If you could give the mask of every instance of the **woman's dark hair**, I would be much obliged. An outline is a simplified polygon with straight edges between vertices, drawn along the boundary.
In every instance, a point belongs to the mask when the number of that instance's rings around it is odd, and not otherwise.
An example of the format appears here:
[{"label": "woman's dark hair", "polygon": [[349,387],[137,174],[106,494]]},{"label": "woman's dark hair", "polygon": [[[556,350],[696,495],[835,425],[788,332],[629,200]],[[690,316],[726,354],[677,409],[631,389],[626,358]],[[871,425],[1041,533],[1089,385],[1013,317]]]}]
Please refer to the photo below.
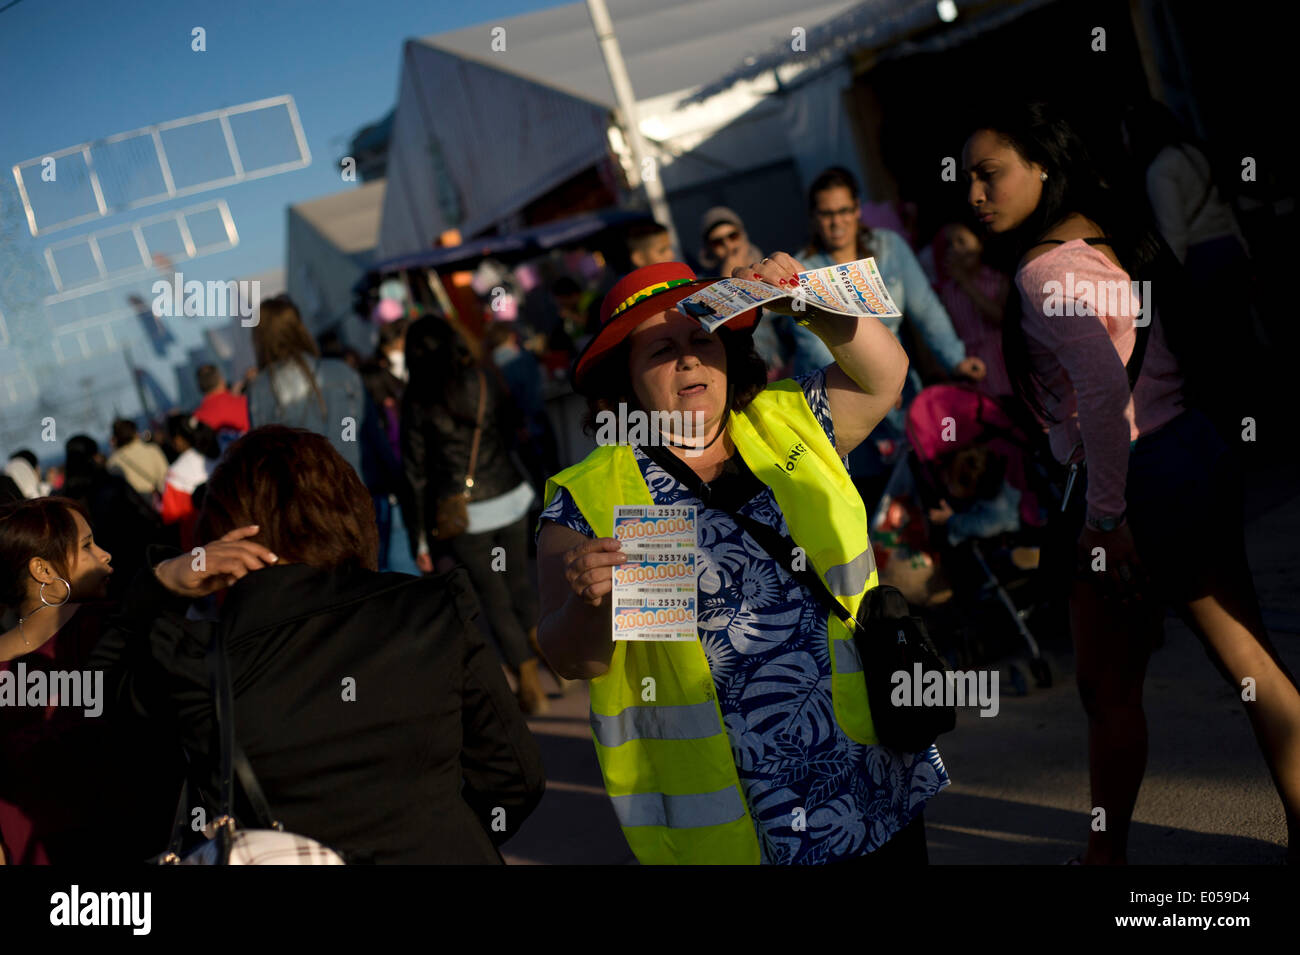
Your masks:
[{"label": "woman's dark hair", "polygon": [[25,499],[24,495],[12,478],[5,474],[0,474],[0,508],[4,507],[10,504],[19,502]]},{"label": "woman's dark hair", "polygon": [[119,449],[125,447],[135,440],[138,434],[136,425],[131,420],[118,418],[112,422],[112,437],[114,446]]},{"label": "woman's dark hair", "polygon": [[407,330],[405,352],[408,373],[407,398],[427,406],[442,405],[455,418],[464,422],[474,423],[477,415],[477,396],[466,397],[466,390],[462,385],[463,378],[482,365],[478,346],[450,319],[433,313],[417,319]]},{"label": "woman's dark hair", "polygon": [[1032,369],[1027,340],[1022,327],[1022,300],[1014,278],[1023,255],[1041,242],[1047,232],[1073,214],[1079,214],[1100,226],[1123,268],[1133,280],[1151,279],[1159,262],[1163,275],[1168,265],[1160,262],[1167,249],[1144,211],[1145,201],[1106,181],[1075,125],[1044,103],[1012,104],[997,108],[968,124],[967,140],[978,131],[989,131],[1015,150],[1026,164],[1037,163],[1046,173],[1039,202],[1028,218],[1016,230],[987,238],[988,259],[1013,276],[1003,322],[1003,348],[1006,365],[1017,397],[1044,420],[1057,421],[1046,409],[1040,393],[1051,393]]},{"label": "woman's dark hair", "polygon": [[380,353],[405,336],[412,321],[406,316],[384,324],[379,327],[377,339],[377,347]]},{"label": "woman's dark hair", "polygon": [[80,478],[93,473],[97,466],[98,444],[93,438],[83,434],[71,436],[65,443],[65,473],[67,478]]},{"label": "woman's dark hair", "polygon": [[1127,107],[1123,115],[1122,126],[1128,137],[1128,149],[1132,159],[1130,166],[1130,188],[1135,194],[1147,197],[1147,211],[1154,222],[1155,215],[1146,183],[1148,169],[1163,150],[1171,147],[1181,151],[1200,177],[1203,161],[1207,177],[1193,208],[1200,209],[1209,200],[1216,185],[1209,151],[1189,134],[1169,107],[1153,99]]},{"label": "woman's dark hair", "polygon": [[[810,216],[816,218],[816,197],[821,193],[834,188],[846,188],[855,203],[860,203],[860,192],[856,179],[850,171],[843,167],[835,166],[822,171],[813,181],[808,190],[808,204]],[[873,256],[870,245],[872,234],[870,228],[859,220],[857,236],[857,250],[858,258],[864,258]],[[809,245],[809,251],[824,254],[830,253],[820,238],[820,231],[814,224]]]},{"label": "woman's dark hair", "polygon": [[[629,409],[643,410],[635,394],[628,371],[631,344],[626,339],[590,371],[577,391],[587,399],[587,411],[583,421],[583,430],[593,437],[599,429],[597,417],[602,411],[616,411],[620,403],[625,403]],[[724,347],[727,363],[728,396],[726,410],[739,412],[745,408],[767,384],[767,366],[754,348],[752,329],[737,331],[721,326],[717,332]]]},{"label": "woman's dark hair", "polygon": [[1199,148],[1170,109],[1165,105],[1153,99],[1129,106],[1124,112],[1122,122],[1129,139],[1129,149],[1134,161],[1135,171],[1143,178],[1151,163],[1162,150],[1169,146]]},{"label": "woman's dark hair", "polygon": [[74,513],[79,513],[89,522],[86,512],[77,502],[61,497],[45,497],[17,502],[0,510],[0,604],[16,610],[25,598],[29,563],[32,558],[39,557],[49,562],[59,576],[71,582],[70,569],[79,543]]},{"label": "woman's dark hair", "polygon": [[210,460],[214,460],[220,457],[220,448],[216,433],[208,426],[187,414],[172,414],[167,419],[166,425],[169,436],[181,438],[202,455]]},{"label": "woman's dark hair", "polygon": [[210,478],[198,522],[199,538],[212,541],[239,527],[257,523],[259,533],[252,538],[286,561],[326,569],[377,569],[379,540],[372,498],[357,474],[323,435],[279,425],[269,425],[252,430],[232,444]]},{"label": "woman's dark hair", "polygon": [[65,479],[62,489],[63,496],[81,501],[87,500],[93,490],[99,483],[103,474],[103,468],[98,459],[99,450],[97,442],[92,438],[83,434],[71,436],[65,443]]},{"label": "woman's dark hair", "polygon": [[[327,406],[316,379],[304,356],[320,357],[320,350],[308,331],[295,304],[286,294],[263,301],[259,307],[258,322],[253,326],[252,339],[259,371],[270,376],[274,376],[274,366],[287,362],[295,364],[306,378],[318,402],[322,415],[327,414]],[[275,398],[275,388],[271,387],[272,397]]]},{"label": "woman's dark hair", "polygon": [[582,289],[578,282],[572,277],[567,275],[562,275],[553,282],[550,288],[550,292],[553,297],[557,297],[573,295],[581,295]]},{"label": "woman's dark hair", "polygon": [[517,323],[495,321],[488,324],[484,332],[483,344],[485,352],[490,353],[510,339],[512,335],[517,334]]}]

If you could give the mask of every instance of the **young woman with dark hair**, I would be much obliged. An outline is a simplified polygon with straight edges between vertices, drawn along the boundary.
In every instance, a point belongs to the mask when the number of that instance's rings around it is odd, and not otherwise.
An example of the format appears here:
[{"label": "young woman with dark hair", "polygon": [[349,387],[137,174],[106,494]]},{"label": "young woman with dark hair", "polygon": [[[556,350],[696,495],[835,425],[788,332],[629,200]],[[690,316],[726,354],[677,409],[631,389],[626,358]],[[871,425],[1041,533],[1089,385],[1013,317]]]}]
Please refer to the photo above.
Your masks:
[{"label": "young woman with dark hair", "polygon": [[[37,650],[58,631],[49,621],[70,619],[81,601],[106,598],[108,577],[113,573],[110,554],[95,544],[86,511],[74,500],[59,498],[39,498],[0,511],[0,605],[12,608],[19,614],[21,627],[0,637],[0,663]],[[49,613],[41,618],[39,630],[36,621],[27,622],[46,610],[60,608],[69,604],[69,610],[63,614]]]},{"label": "young woman with dark hair", "polygon": [[[115,690],[146,713],[174,723],[192,764],[191,780],[209,806],[218,786],[216,756],[211,750],[212,710],[204,655],[215,626],[223,629],[233,684],[236,734],[271,807],[287,830],[313,837],[349,855],[382,863],[501,863],[497,845],[513,834],[539,801],[544,784],[538,750],[512,699],[498,665],[479,637],[467,585],[456,578],[420,578],[377,571],[378,537],[371,499],[357,474],[322,435],[270,425],[253,430],[230,446],[209,483],[198,527],[207,544],[202,562],[187,553],[157,563],[133,588],[123,619],[124,640],[133,661]],[[224,597],[217,620],[200,623],[185,616],[190,600],[222,591]],[[506,828],[494,825],[503,809]]]},{"label": "young woman with dark hair", "polygon": [[[422,571],[431,572],[438,557],[452,557],[465,567],[483,605],[506,662],[517,678],[519,705],[529,714],[542,714],[550,705],[539,681],[536,648],[538,598],[528,574],[527,514],[535,496],[529,479],[516,464],[511,451],[521,418],[495,368],[485,362],[478,343],[442,316],[430,315],[415,321],[407,333],[406,360],[410,375],[402,410],[403,462],[413,494],[413,511],[408,525],[412,550]],[[473,458],[473,483],[467,505],[468,529],[444,542],[438,539],[437,502],[464,491]],[[475,439],[481,400],[483,427]]]},{"label": "young woman with dark hair", "polygon": [[[73,500],[51,497],[22,502],[0,511],[0,606],[15,610],[20,623],[0,637],[0,689],[0,856],[15,864],[140,863],[166,839],[166,817],[176,800],[165,793],[172,779],[178,779],[163,738],[130,718],[108,699],[98,657],[113,605],[106,600],[112,556],[96,543],[86,512]],[[29,692],[37,675],[50,692],[34,703]],[[81,697],[59,700],[55,687],[71,688],[75,679]]]},{"label": "young woman with dark hair", "polygon": [[[1003,326],[1005,356],[1015,390],[1046,425],[1058,461],[1088,467],[1069,498],[1076,504],[1077,560],[1070,591],[1070,615],[1080,693],[1088,717],[1092,805],[1106,809],[1107,825],[1090,833],[1085,863],[1124,863],[1129,824],[1146,763],[1147,735],[1141,697],[1146,665],[1161,632],[1166,605],[1175,606],[1233,687],[1250,677],[1258,689],[1245,708],[1286,810],[1293,859],[1300,847],[1300,693],[1266,634],[1246,557],[1241,519],[1243,488],[1235,456],[1203,414],[1189,405],[1182,356],[1170,343],[1188,343],[1187,328],[1196,318],[1177,261],[1140,213],[1141,205],[1106,183],[1073,125],[1040,103],[993,113],[973,124],[962,155],[970,205],[1016,276]],[[1151,325],[1135,386],[1130,388],[1126,367],[1136,348],[1139,312]]]}]

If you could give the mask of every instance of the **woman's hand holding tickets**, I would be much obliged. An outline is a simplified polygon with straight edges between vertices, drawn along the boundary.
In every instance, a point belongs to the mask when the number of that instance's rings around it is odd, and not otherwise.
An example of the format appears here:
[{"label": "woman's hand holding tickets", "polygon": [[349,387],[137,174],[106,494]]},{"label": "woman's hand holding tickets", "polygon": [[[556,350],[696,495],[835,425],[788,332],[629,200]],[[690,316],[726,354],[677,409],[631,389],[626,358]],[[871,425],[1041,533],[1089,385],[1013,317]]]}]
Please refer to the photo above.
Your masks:
[{"label": "woman's hand holding tickets", "polygon": [[564,573],[574,593],[585,602],[593,607],[600,607],[604,596],[613,590],[613,567],[626,562],[628,558],[622,551],[620,542],[616,538],[606,537],[588,541],[564,553]]}]

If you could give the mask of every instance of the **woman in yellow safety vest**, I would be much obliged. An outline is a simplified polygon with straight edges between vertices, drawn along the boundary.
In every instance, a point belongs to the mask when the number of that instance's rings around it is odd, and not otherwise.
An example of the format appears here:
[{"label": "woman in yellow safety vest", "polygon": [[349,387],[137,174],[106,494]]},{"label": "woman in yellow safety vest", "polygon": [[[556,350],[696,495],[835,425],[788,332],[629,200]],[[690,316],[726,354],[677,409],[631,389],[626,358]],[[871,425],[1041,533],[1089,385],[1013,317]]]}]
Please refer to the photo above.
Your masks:
[{"label": "woman in yellow safety vest", "polygon": [[[764,365],[753,350],[754,310],[734,318],[711,334],[675,307],[682,298],[717,280],[699,280],[687,266],[673,262],[641,268],[622,279],[602,302],[599,330],[574,364],[574,386],[589,399],[589,427],[603,419],[595,451],[548,482],[537,544],[542,612],[538,638],[545,657],[562,676],[590,680],[592,733],[605,785],[627,841],[641,863],[811,864],[843,861],[926,862],[923,805],[949,781],[937,751],[903,752],[879,745],[872,724],[861,663],[849,631],[731,516],[736,511],[792,540],[792,570],[814,570],[852,613],[877,581],[864,508],[842,461],[895,405],[909,366],[899,342],[879,320],[797,312],[830,348],[835,363],[798,379],[767,383]],[[615,567],[627,560],[612,532],[616,505],[692,505],[697,508],[698,640],[675,642],[613,640],[610,598]],[[792,291],[801,265],[783,252],[734,273]]]}]

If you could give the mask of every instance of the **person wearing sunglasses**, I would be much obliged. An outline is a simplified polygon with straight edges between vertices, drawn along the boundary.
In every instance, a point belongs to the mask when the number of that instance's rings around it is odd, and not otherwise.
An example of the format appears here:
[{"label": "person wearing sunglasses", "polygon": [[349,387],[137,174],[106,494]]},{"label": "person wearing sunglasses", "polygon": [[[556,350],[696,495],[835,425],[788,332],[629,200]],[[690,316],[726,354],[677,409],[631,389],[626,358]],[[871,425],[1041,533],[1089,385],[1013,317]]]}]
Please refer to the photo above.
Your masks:
[{"label": "person wearing sunglasses", "polygon": [[[746,264],[763,260],[763,252],[751,242],[741,218],[732,210],[722,205],[708,209],[702,218],[700,231],[702,244],[699,254],[701,277],[730,277],[735,269]],[[781,377],[786,365],[784,356],[792,351],[795,345],[793,338],[787,331],[783,338],[781,331],[785,326],[774,321],[775,316],[770,316],[765,320],[760,320],[754,328],[754,349],[767,365],[769,382]]]},{"label": "person wearing sunglasses", "polygon": [[763,254],[750,240],[740,217],[732,210],[723,206],[717,206],[708,210],[702,218],[700,231],[702,244],[699,258],[703,273],[723,277],[730,276],[735,267],[762,260]]}]

